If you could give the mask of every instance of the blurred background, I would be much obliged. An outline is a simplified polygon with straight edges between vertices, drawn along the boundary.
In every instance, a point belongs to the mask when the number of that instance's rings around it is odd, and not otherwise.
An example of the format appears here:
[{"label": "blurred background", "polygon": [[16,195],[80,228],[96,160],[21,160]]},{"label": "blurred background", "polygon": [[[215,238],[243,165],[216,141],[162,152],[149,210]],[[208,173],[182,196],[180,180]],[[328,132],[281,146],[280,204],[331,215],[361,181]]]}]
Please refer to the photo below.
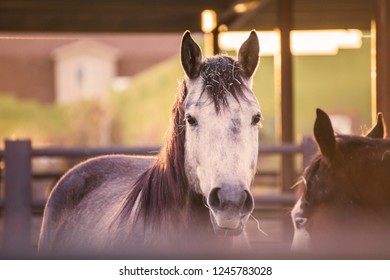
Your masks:
[{"label": "blurred background", "polygon": [[[254,90],[261,104],[264,120],[261,139],[263,143],[277,143],[279,102],[278,89],[278,77],[275,66],[280,47],[278,27],[283,19],[278,19],[278,1],[187,1],[183,3],[171,0],[156,3],[135,1],[115,1],[109,4],[104,1],[79,4],[65,4],[58,1],[1,1],[0,40],[0,137],[31,137],[36,145],[158,145],[162,143],[171,108],[179,83],[183,76],[178,55],[182,33],[188,28],[203,48],[208,42],[202,30],[202,11],[212,8],[215,14],[210,23],[204,22],[204,28],[218,29],[219,52],[235,56],[237,49],[247,36],[244,32],[253,29],[259,30],[261,57],[260,66],[254,78]],[[292,17],[290,21],[292,61],[292,117],[294,121],[294,141],[300,141],[302,135],[310,134],[315,114],[315,108],[320,107],[332,115],[341,132],[360,133],[371,125],[372,106],[371,55],[371,30],[375,13],[374,1],[313,1],[295,0],[290,2]]]},{"label": "blurred background", "polygon": [[[370,128],[378,111],[383,111],[386,118],[390,117],[390,85],[385,77],[389,75],[390,64],[388,50],[390,46],[390,4],[384,0],[261,0],[187,1],[172,0],[156,1],[117,0],[111,1],[58,1],[36,0],[32,1],[0,0],[0,139],[30,139],[33,147],[158,147],[163,144],[171,110],[180,82],[184,78],[179,56],[181,36],[185,30],[190,30],[206,56],[220,53],[235,56],[239,47],[252,29],[256,29],[259,36],[261,61],[254,78],[253,89],[259,101],[264,118],[260,132],[260,145],[301,144],[305,136],[311,136],[316,108],[321,108],[329,114],[338,133],[362,134]],[[259,158],[259,168],[274,179],[256,182],[262,187],[260,193],[285,193],[297,179],[303,168],[302,156],[279,155]],[[66,169],[79,161],[44,157],[34,159],[33,170],[48,170],[56,175],[46,182],[46,187],[32,192],[37,198],[44,200],[55,181]],[[5,144],[0,140],[0,150]],[[282,212],[287,209],[283,203]]]}]

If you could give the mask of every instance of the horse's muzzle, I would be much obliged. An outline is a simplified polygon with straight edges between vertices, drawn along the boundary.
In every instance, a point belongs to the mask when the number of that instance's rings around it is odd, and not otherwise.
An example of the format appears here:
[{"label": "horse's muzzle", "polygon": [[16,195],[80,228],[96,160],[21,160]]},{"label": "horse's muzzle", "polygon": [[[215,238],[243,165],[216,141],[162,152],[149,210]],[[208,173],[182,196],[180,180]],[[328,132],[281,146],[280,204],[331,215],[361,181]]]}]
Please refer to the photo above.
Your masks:
[{"label": "horse's muzzle", "polygon": [[210,208],[210,216],[215,233],[221,235],[238,235],[242,233],[245,223],[252,212],[254,208],[254,200],[252,194],[241,185],[224,184],[219,187],[212,189],[208,198],[208,204]]}]

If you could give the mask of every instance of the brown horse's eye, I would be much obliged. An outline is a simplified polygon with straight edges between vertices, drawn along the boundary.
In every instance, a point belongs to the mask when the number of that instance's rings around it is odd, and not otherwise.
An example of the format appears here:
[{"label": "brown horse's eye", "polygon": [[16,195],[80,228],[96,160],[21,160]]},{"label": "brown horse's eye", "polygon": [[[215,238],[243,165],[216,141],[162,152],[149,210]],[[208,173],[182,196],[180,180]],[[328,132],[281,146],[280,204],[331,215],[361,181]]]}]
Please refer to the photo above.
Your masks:
[{"label": "brown horse's eye", "polygon": [[196,126],[198,124],[196,119],[190,115],[188,114],[186,114],[186,117],[185,117],[187,121],[190,126]]},{"label": "brown horse's eye", "polygon": [[299,229],[303,228],[306,224],[308,219],[305,217],[296,217],[295,220],[295,224],[297,229]]},{"label": "brown horse's eye", "polygon": [[258,113],[252,117],[252,125],[257,125],[260,121],[262,119],[262,115],[259,113]]}]

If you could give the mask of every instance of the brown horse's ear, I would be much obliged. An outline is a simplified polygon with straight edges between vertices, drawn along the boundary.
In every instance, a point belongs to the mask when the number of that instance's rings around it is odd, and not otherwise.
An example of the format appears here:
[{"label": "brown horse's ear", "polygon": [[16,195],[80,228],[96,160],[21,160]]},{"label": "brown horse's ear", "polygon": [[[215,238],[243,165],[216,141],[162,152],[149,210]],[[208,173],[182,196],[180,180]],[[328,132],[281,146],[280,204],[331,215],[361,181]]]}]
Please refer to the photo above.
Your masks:
[{"label": "brown horse's ear", "polygon": [[202,57],[202,52],[200,48],[197,43],[193,40],[189,31],[186,31],[182,37],[181,48],[181,63],[184,70],[186,74],[190,79],[198,77],[200,73],[203,56]]},{"label": "brown horse's ear", "polygon": [[331,162],[336,152],[336,141],[333,128],[329,116],[325,112],[318,108],[316,111],[317,117],[314,126],[314,135],[317,143],[324,158],[330,162]]},{"label": "brown horse's ear", "polygon": [[385,124],[384,122],[382,113],[378,113],[377,118],[377,122],[375,126],[366,134],[366,137],[382,139],[383,138],[385,138],[385,134],[386,134],[385,130],[386,130]]},{"label": "brown horse's ear", "polygon": [[253,29],[250,34],[248,39],[243,43],[239,50],[238,55],[238,62],[242,72],[245,77],[248,78],[252,77],[258,65],[259,61],[259,42],[258,37],[255,31]]}]

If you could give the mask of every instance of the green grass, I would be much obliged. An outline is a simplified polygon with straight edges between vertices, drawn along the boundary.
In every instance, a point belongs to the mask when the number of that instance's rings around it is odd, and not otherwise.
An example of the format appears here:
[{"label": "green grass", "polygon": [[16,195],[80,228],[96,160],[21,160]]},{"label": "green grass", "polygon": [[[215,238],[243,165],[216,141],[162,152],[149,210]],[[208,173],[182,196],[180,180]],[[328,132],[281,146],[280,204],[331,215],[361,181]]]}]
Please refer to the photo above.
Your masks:
[{"label": "green grass", "polygon": [[51,143],[59,141],[68,134],[69,124],[66,117],[64,108],[55,106],[43,105],[33,101],[21,101],[10,95],[4,94],[0,94],[0,138],[3,139],[11,138],[13,139],[30,138],[39,143]]},{"label": "green grass", "polygon": [[[0,94],[0,139],[31,139],[34,146],[50,145],[73,146],[95,146],[99,145],[99,125],[102,115],[101,107],[98,102],[82,102],[75,104],[63,106],[55,105],[46,105],[33,101],[20,100],[10,95]],[[4,146],[1,140],[0,147]]]}]

